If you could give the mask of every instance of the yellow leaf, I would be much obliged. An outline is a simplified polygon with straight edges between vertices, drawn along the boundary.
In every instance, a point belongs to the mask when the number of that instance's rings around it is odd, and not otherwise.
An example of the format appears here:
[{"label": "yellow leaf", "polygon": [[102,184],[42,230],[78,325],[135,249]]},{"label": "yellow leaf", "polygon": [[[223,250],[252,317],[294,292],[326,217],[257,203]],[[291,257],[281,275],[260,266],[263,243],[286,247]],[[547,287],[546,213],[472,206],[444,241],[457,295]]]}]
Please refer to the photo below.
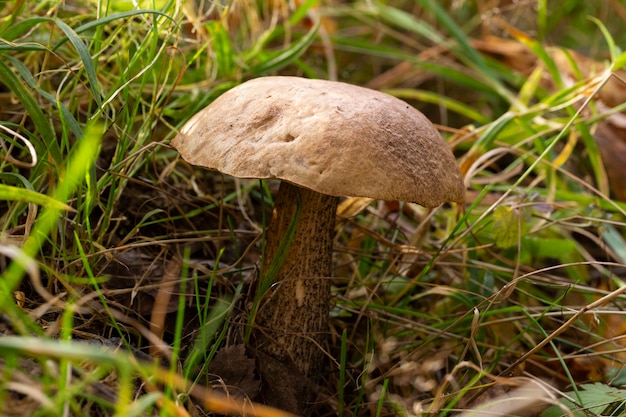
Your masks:
[{"label": "yellow leaf", "polygon": [[496,245],[502,248],[508,248],[516,245],[517,244],[520,231],[519,228],[519,215],[514,208],[507,206],[500,206],[495,209],[493,217],[494,219],[493,229],[496,243]]}]

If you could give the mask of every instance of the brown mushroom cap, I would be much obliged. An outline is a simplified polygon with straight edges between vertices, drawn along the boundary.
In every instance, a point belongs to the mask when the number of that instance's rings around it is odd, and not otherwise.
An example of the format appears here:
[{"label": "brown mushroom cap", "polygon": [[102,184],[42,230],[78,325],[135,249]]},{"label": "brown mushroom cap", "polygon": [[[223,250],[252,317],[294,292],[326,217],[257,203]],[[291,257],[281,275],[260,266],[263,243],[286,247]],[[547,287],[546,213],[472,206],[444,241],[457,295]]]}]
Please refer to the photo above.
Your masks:
[{"label": "brown mushroom cap", "polygon": [[261,77],[244,83],[228,91],[190,119],[172,142],[184,159],[193,164],[213,169],[239,178],[280,179],[327,195],[370,197],[375,199],[411,201],[432,208],[448,201],[464,202],[464,183],[456,161],[448,146],[428,119],[404,101],[377,91],[344,83],[291,77]]}]

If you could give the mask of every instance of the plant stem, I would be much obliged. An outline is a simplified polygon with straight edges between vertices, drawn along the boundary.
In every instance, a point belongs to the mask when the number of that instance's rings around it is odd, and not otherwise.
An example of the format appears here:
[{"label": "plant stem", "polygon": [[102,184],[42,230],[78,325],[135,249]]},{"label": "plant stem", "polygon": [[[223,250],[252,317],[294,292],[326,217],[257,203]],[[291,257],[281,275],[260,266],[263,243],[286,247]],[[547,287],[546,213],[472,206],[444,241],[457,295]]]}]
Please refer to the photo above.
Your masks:
[{"label": "plant stem", "polygon": [[[273,279],[273,284],[263,296],[255,322],[254,337],[257,349],[286,364],[293,364],[304,377],[316,376],[321,370],[324,340],[327,334],[330,296],[330,281],[332,269],[332,251],[336,210],[338,198],[282,182],[275,202],[274,213],[266,234],[266,246],[261,279]],[[290,245],[281,245],[281,241],[287,236],[295,220],[295,228]],[[276,269],[275,259],[283,258],[282,264]],[[274,276],[267,276],[269,270]],[[280,253],[282,248],[287,253]]]}]

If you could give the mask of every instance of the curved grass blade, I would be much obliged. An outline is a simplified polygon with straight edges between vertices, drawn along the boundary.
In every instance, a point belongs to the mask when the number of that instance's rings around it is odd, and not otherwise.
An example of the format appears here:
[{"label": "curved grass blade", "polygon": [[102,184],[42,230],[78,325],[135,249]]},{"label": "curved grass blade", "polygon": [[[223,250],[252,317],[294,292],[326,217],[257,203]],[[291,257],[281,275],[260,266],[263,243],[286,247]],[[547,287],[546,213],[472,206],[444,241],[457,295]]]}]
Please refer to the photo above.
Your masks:
[{"label": "curved grass blade", "polygon": [[370,5],[377,14],[380,17],[387,22],[414,33],[425,38],[438,45],[449,43],[444,37],[439,34],[435,28],[434,28],[424,20],[418,20],[415,16],[395,7],[385,5],[378,3],[371,3]]},{"label": "curved grass blade", "polygon": [[[145,14],[152,14],[164,17],[173,21],[172,17],[167,14],[157,10],[140,9],[137,10],[122,12],[103,17],[99,19],[91,21],[73,29],[76,34],[80,34],[84,32],[89,31],[97,27],[122,19]],[[55,50],[70,39],[66,37],[57,42],[52,49]]]},{"label": "curved grass blade", "polygon": [[47,17],[32,17],[23,20],[12,25],[7,30],[2,33],[2,40],[10,42],[16,39],[24,33],[30,30],[41,23],[46,22],[51,19]]},{"label": "curved grass blade", "polygon": [[91,91],[94,99],[99,107],[102,108],[102,95],[98,88],[99,83],[97,78],[95,66],[86,45],[80,38],[76,32],[63,21],[55,18],[56,19],[51,19],[65,34],[76,50],[80,57],[89,83],[88,87]]},{"label": "curved grass blade", "polygon": [[44,113],[29,91],[24,87],[24,83],[20,80],[4,60],[0,60],[0,78],[4,84],[13,92],[29,114],[35,126],[39,132],[42,138],[42,142],[35,142],[37,151],[41,159],[48,152],[56,165],[60,165],[63,160],[62,155],[49,119]]},{"label": "curved grass blade", "polygon": [[302,55],[312,43],[315,38],[320,25],[318,21],[315,26],[303,37],[289,46],[289,47],[271,56],[252,68],[251,72],[256,75],[260,75],[279,70],[280,69],[290,64]]},{"label": "curved grass blade", "polygon": [[206,28],[209,32],[211,36],[211,46],[214,50],[217,62],[218,74],[229,79],[233,75],[234,62],[233,58],[235,56],[230,37],[228,33],[221,22],[217,21],[207,23]]},{"label": "curved grass blade", "polygon": [[439,2],[431,0],[417,0],[424,8],[431,11],[439,22],[443,25],[450,34],[458,43],[462,53],[459,57],[462,60],[470,67],[475,69],[490,86],[499,94],[511,102],[516,102],[509,92],[502,84],[499,80],[499,75],[490,68],[486,60],[471,44],[466,34],[454,21]]},{"label": "curved grass blade", "polygon": [[36,204],[41,206],[53,208],[61,210],[74,211],[72,207],[47,195],[31,190],[20,187],[3,184],[0,184],[0,200],[11,201],[17,201]]},{"label": "curved grass blade", "polygon": [[31,43],[18,44],[16,43],[9,43],[4,40],[0,39],[0,42],[5,42],[4,44],[0,44],[0,52],[7,51],[13,52],[16,51],[46,51],[49,49],[39,44]]},{"label": "curved grass blade", "polygon": [[467,105],[461,102],[448,97],[443,96],[439,94],[424,90],[404,89],[389,89],[383,91],[389,94],[404,99],[416,99],[422,102],[440,105],[449,110],[464,116],[478,123],[483,124],[489,123],[489,118],[477,111],[469,105]]},{"label": "curved grass blade", "polygon": [[473,90],[490,94],[494,93],[493,87],[483,80],[465,71],[454,68],[448,65],[439,64],[433,61],[427,61],[419,59],[415,54],[374,44],[370,41],[337,36],[331,38],[335,48],[370,56],[388,58],[394,60],[400,60],[409,62],[416,67],[435,74],[439,77],[453,81],[455,83]]},{"label": "curved grass blade", "polygon": [[[64,173],[60,174],[55,189],[53,199],[59,201],[68,201],[73,193],[85,179],[99,152],[101,138],[104,133],[103,127],[96,124],[87,125],[83,138],[73,150],[65,167]],[[24,244],[22,250],[24,256],[33,259],[40,250],[62,215],[60,208],[48,206],[42,213],[35,222],[32,232]],[[24,262],[12,262],[4,273],[4,279],[0,280],[0,306],[5,306],[13,304],[10,298],[14,288],[19,284],[25,272]]]},{"label": "curved grass blade", "polygon": [[68,124],[73,134],[78,138],[82,137],[82,129],[77,121],[67,107],[62,103],[58,101],[54,95],[38,87],[37,82],[28,69],[23,63],[14,57],[8,56],[8,58],[27,85],[60,109],[60,111],[65,120]]},{"label": "curved grass blade", "polygon": [[602,21],[597,18],[592,16],[588,16],[588,20],[589,19],[598,26],[604,37],[608,47],[612,62],[614,62],[618,59],[619,53],[618,49],[612,36],[606,27],[602,22]]}]

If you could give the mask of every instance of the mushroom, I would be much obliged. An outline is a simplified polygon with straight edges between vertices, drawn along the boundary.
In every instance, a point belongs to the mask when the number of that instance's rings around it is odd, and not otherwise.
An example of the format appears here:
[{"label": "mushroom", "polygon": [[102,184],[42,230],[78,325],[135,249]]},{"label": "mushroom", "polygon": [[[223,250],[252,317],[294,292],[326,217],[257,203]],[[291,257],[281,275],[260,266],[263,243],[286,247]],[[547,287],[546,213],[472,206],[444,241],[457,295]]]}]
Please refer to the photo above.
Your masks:
[{"label": "mushroom", "polygon": [[344,83],[295,77],[272,76],[252,79],[226,92],[188,121],[171,143],[189,163],[213,169],[239,178],[282,179],[275,201],[273,216],[265,233],[265,253],[262,261],[260,283],[271,283],[258,308],[251,340],[255,349],[295,369],[305,377],[314,377],[321,372],[324,341],[328,332],[332,251],[337,203],[340,196],[368,197],[381,200],[402,200],[433,208],[445,202],[463,203],[464,199],[464,183],[453,154],[438,132],[423,114],[400,99],[377,91]]}]

